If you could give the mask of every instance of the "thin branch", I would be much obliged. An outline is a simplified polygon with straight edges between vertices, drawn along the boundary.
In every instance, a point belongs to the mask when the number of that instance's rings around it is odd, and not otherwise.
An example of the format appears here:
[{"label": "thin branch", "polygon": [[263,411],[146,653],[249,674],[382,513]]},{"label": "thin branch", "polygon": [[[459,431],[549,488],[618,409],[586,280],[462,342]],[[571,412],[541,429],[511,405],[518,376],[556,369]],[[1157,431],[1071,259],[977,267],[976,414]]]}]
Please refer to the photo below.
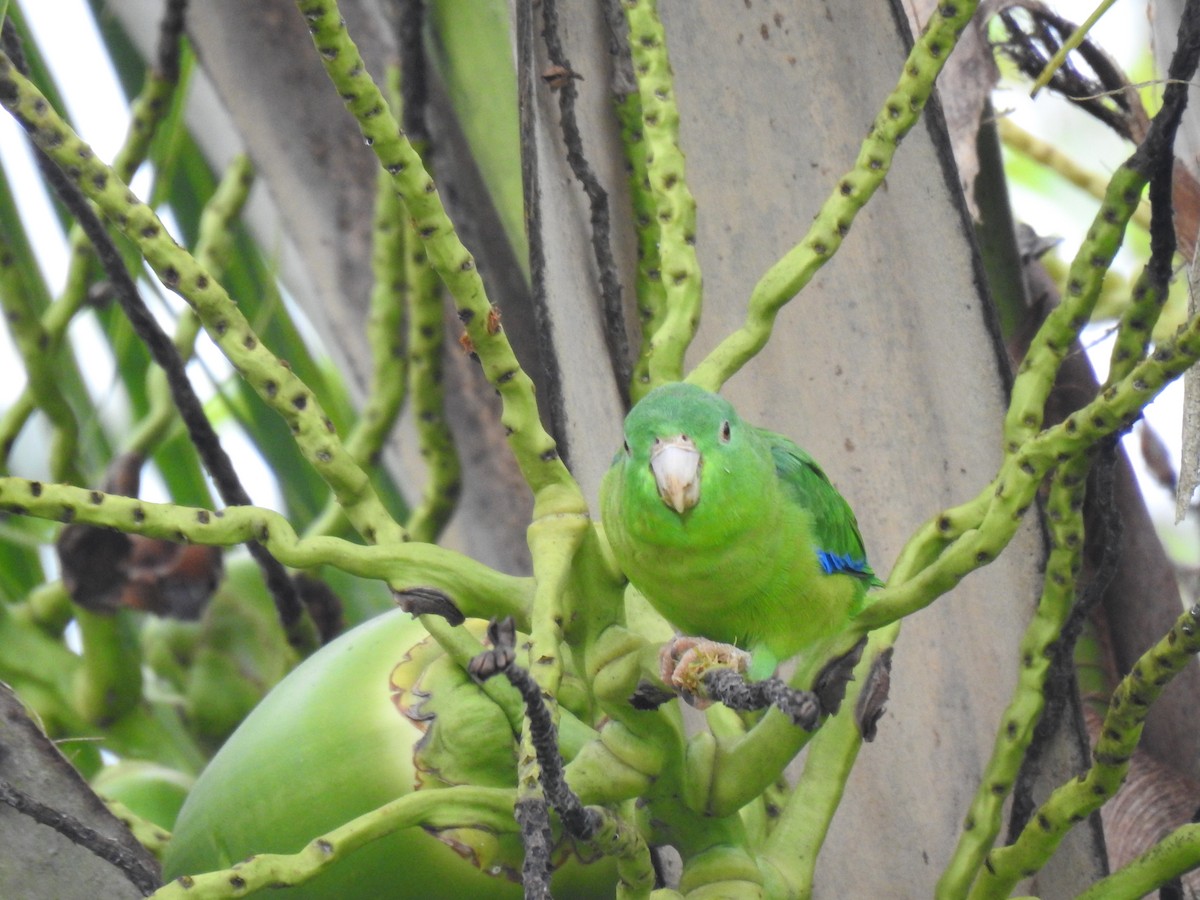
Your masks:
[{"label": "thin branch", "polygon": [[578,94],[575,82],[580,76],[573,71],[564,49],[561,37],[556,0],[542,0],[543,28],[542,34],[552,68],[543,80],[558,93],[560,123],[568,164],[588,197],[590,208],[591,242],[600,282],[605,338],[616,375],[618,388],[625,403],[629,403],[630,354],[622,301],[622,290],[612,247],[611,222],[608,196],[584,153],[582,136],[577,122],[575,107]]}]

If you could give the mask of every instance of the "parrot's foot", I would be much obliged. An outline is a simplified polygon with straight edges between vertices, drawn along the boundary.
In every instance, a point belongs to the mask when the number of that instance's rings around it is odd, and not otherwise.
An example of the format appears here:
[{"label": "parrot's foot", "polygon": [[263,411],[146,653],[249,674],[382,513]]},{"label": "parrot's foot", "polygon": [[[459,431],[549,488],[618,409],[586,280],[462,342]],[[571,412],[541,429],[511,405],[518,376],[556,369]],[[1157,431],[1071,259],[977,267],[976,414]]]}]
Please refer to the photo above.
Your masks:
[{"label": "parrot's foot", "polygon": [[442,617],[452,626],[457,626],[465,622],[465,616],[450,597],[436,588],[418,587],[401,592],[393,591],[393,596],[398,606],[403,610],[415,616],[430,614]]},{"label": "parrot's foot", "polygon": [[639,682],[633,694],[629,698],[629,702],[634,709],[646,711],[653,710],[674,699],[678,695],[672,690],[667,690],[644,679]]},{"label": "parrot's foot", "polygon": [[[847,686],[862,655],[866,642],[865,637],[852,650],[828,663],[818,675],[811,691],[790,688],[783,680],[774,677],[759,681],[747,681],[741,673],[725,668],[711,668],[702,675],[706,696],[712,701],[718,701],[733,709],[752,710],[774,707],[789,717],[793,723],[806,731],[814,731],[822,717],[836,714],[844,699]],[[855,715],[867,740],[874,736],[874,727],[882,711],[882,702],[886,697],[887,663],[880,659],[869,676],[866,693],[872,693],[878,701],[860,701]]]},{"label": "parrot's foot", "polygon": [[711,669],[705,674],[704,683],[707,695],[733,709],[749,711],[775,707],[789,717],[794,724],[806,731],[814,731],[825,711],[816,693],[791,688],[780,679],[774,677],[759,681],[748,681],[740,674],[728,669]]},{"label": "parrot's foot", "polygon": [[813,692],[817,697],[824,712],[830,716],[837,713],[845,696],[848,683],[853,680],[853,671],[861,659],[866,643],[865,636],[847,653],[829,662],[818,674],[813,685]]},{"label": "parrot's foot", "polygon": [[663,646],[659,656],[660,674],[663,682],[675,690],[689,703],[699,709],[705,709],[712,701],[705,696],[704,688],[706,675],[716,670],[731,671],[739,676],[747,670],[750,660],[750,655],[734,646],[699,637],[677,636]]},{"label": "parrot's foot", "polygon": [[890,672],[893,648],[889,647],[874,661],[865,681],[856,705],[855,717],[864,741],[872,742],[876,735],[878,722],[884,713],[890,687]]}]

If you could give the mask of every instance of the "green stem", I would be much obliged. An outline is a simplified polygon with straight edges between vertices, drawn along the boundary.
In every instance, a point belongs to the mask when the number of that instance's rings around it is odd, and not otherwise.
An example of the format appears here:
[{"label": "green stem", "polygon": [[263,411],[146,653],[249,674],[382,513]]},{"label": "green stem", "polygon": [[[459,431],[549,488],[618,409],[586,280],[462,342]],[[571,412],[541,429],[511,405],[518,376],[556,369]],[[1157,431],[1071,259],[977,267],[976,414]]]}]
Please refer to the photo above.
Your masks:
[{"label": "green stem", "polygon": [[61,389],[57,370],[59,365],[58,354],[51,352],[51,341],[28,297],[29,286],[23,283],[17,261],[17,249],[9,243],[5,235],[0,234],[0,307],[25,369],[27,381],[25,390],[30,396],[34,405],[45,413],[54,429],[50,455],[50,472],[54,480],[81,481],[75,459],[79,430],[75,415]]},{"label": "green stem", "polygon": [[361,468],[347,454],[331,421],[307,386],[260,342],[236,304],[211,273],[174,242],[161,222],[62,120],[32,84],[17,72],[8,57],[0,54],[0,100],[39,145],[122,232],[134,242],[165,286],[179,294],[196,310],[210,335],[233,365],[260,395],[289,425],[306,459],[333,489],[352,524],[369,540],[399,544],[406,535],[388,514]]},{"label": "green stem", "polygon": [[1121,869],[1097,882],[1077,896],[1076,900],[1134,900],[1149,895],[1170,881],[1200,866],[1200,824],[1188,824],[1179,827]]},{"label": "green stem", "polygon": [[[244,205],[253,182],[253,170],[249,158],[243,154],[234,158],[201,216],[199,237],[195,249],[195,256],[199,264],[219,276],[227,263],[231,244],[229,231]],[[166,438],[171,427],[179,421],[164,371],[156,368],[151,372],[147,393],[151,400],[151,409],[128,442],[127,450],[148,458]],[[195,342],[201,327],[200,319],[189,306],[181,315],[177,323],[173,343],[185,362],[193,356]]]},{"label": "green stem", "polygon": [[420,452],[428,468],[428,474],[421,500],[406,524],[416,540],[436,540],[455,509],[461,489],[461,466],[453,436],[445,417],[443,377],[444,326],[442,320],[440,283],[430,267],[422,245],[411,234],[406,268],[410,287],[408,342],[413,411],[417,429]]},{"label": "green stem", "polygon": [[[377,466],[379,456],[404,403],[408,387],[408,368],[403,337],[405,300],[412,290],[404,262],[406,245],[406,230],[403,206],[396,195],[387,176],[381,172],[377,184],[372,246],[373,285],[371,290],[367,332],[372,361],[371,379],[360,417],[351,430],[345,442],[346,452],[363,468]],[[335,496],[331,496],[322,511],[305,532],[308,536],[334,533],[343,514]]]},{"label": "green stem", "polygon": [[343,864],[355,850],[401,829],[421,827],[436,831],[457,828],[482,828],[497,833],[510,833],[516,829],[512,817],[513,793],[511,789],[454,786],[443,789],[416,791],[360,816],[337,828],[310,841],[303,850],[293,854],[260,854],[238,863],[229,869],[175,879],[151,895],[156,900],[223,900],[263,889],[304,884],[332,865]]},{"label": "green stem", "polygon": [[1062,361],[1075,345],[1080,332],[1090,319],[1092,311],[1103,287],[1104,278],[1122,241],[1126,225],[1133,214],[1148,178],[1134,167],[1136,154],[1112,176],[1104,199],[1085,240],[1072,262],[1062,302],[1051,311],[1031,342],[1015,378],[1005,422],[1005,448],[1010,453],[1041,429],[1046,402],[1057,376]]},{"label": "green stem", "polygon": [[682,378],[685,353],[698,328],[702,301],[702,280],[696,252],[696,205],[685,178],[684,156],[679,145],[679,117],[663,25],[657,11],[657,0],[624,0],[629,29],[629,41],[641,115],[641,149],[639,157],[643,162],[657,230],[659,275],[665,313],[649,340],[643,342],[645,381],[635,380],[634,394],[664,382]]},{"label": "green stem", "polygon": [[648,149],[644,137],[641,103],[638,93],[628,93],[616,103],[616,114],[621,127],[622,142],[629,171],[629,183],[634,227],[637,239],[637,269],[635,279],[635,292],[641,328],[641,343],[630,386],[631,401],[635,402],[650,389],[649,359],[652,339],[662,325],[667,307],[659,244],[660,234],[654,195],[651,190],[647,162]]},{"label": "green stem", "polygon": [[331,537],[298,538],[290,523],[280,514],[255,507],[231,507],[218,511],[162,504],[90,490],[11,477],[0,477],[0,510],[55,520],[65,519],[168,540],[226,547],[257,539],[285,566],[302,569],[331,564],[353,575],[384,580],[397,593],[420,587],[434,588],[450,596],[465,616],[484,618],[513,615],[521,629],[529,629],[533,579],[505,575],[459,553],[429,544],[363,545]]},{"label": "green stem", "polygon": [[1052,660],[1051,647],[1059,638],[1075,599],[1074,585],[1083,544],[1082,506],[1089,458],[1077,457],[1057,471],[1052,479],[1046,509],[1051,548],[1046,565],[1043,591],[1036,611],[1023,636],[1020,651],[1021,666],[1014,695],[1001,719],[994,748],[967,816],[958,844],[936,888],[939,900],[965,897],[1001,827],[1004,801],[1014,785],[1045,704],[1045,690]]},{"label": "green stem", "polygon": [[970,896],[974,900],[1007,897],[1018,881],[1038,871],[1046,863],[1070,828],[1082,821],[1114,795],[1126,777],[1131,757],[1139,742],[1148,710],[1174,676],[1185,667],[1200,648],[1200,605],[1195,605],[1178,619],[1170,632],[1138,660],[1116,690],[1093,752],[1093,764],[1086,773],[1057,788],[1035,813],[1026,827],[1011,845],[991,851]]},{"label": "green stem", "polygon": [[[152,139],[168,113],[177,83],[150,69],[141,91],[131,104],[131,121],[124,140],[114,159],[113,168],[120,180],[127,183],[146,158]],[[86,301],[94,264],[89,243],[78,225],[72,225],[68,237],[70,258],[64,291],[42,314],[41,324],[45,337],[44,356],[51,359],[61,345],[67,328]],[[0,422],[0,463],[6,457],[13,442],[38,404],[35,400],[35,383],[32,379],[19,398]],[[76,372],[73,380],[79,380]]]},{"label": "green stem", "polygon": [[714,392],[762,349],[769,337],[778,311],[792,299],[836,252],[859,211],[884,181],[899,142],[918,120],[942,67],[979,3],[975,0],[941,4],[915,43],[896,86],[881,108],[850,172],[843,176],[816,216],[815,221],[802,241],[769,269],[752,291],[745,323],[726,338],[688,375],[687,380]]},{"label": "green stem", "polygon": [[879,656],[893,646],[900,630],[897,625],[872,634],[858,670],[857,681],[851,682],[840,713],[827,721],[810,743],[802,775],[788,798],[760,857],[771,896],[811,898],[817,858],[839,805],[862,743],[862,736],[853,712],[864,676]]},{"label": "green stem", "polygon": [[1033,97],[1050,82],[1057,70],[1063,66],[1069,53],[1081,45],[1088,33],[1100,18],[1113,4],[1116,0],[1102,0],[1086,20],[1071,33],[1048,62],[1032,86],[1030,96]]},{"label": "green stem", "polygon": [[127,609],[111,614],[97,613],[78,607],[74,614],[80,630],[83,664],[75,676],[75,702],[78,712],[86,721],[103,725],[119,719],[135,707],[141,699],[142,685],[141,656],[132,615]]},{"label": "green stem", "polygon": [[419,155],[400,128],[380,90],[369,75],[358,49],[348,34],[335,0],[297,0],[297,7],[308,23],[318,54],[330,78],[404,202],[429,261],[454,298],[457,313],[466,330],[466,341],[480,360],[486,380],[499,392],[502,404],[501,420],[507,432],[510,446],[526,480],[535,494],[535,514],[584,511],[586,506],[580,490],[559,457],[553,440],[540,423],[532,381],[520,366],[488,298],[474,260],[455,232],[435,185]]},{"label": "green stem", "polygon": [[[1100,173],[1087,170],[1053,144],[1042,140],[1022,129],[1006,116],[999,116],[996,120],[997,131],[1006,149],[1023,155],[1053,171],[1072,184],[1098,199],[1103,201],[1110,180]],[[1140,201],[1131,221],[1148,230],[1150,222],[1150,210],[1147,201]]]}]

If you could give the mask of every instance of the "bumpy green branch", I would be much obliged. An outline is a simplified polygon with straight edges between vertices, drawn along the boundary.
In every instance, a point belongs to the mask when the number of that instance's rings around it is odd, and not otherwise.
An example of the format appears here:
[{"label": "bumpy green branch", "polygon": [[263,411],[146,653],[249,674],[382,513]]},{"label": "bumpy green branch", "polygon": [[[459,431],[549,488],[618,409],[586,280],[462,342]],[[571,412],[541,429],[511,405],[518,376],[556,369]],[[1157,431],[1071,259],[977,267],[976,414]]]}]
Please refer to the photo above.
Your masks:
[{"label": "bumpy green branch", "polygon": [[[905,580],[894,575],[888,587],[873,595],[855,624],[866,631],[897,620],[928,605],[977,568],[991,561],[1008,543],[1042,479],[1053,468],[1084,452],[1102,439],[1132,424],[1144,408],[1167,384],[1200,359],[1200,318],[1195,318],[1174,339],[1159,346],[1150,357],[1139,362],[1126,377],[1104,389],[1098,397],[1060,423],[1030,438],[1005,460],[996,479],[967,508],[974,512],[982,504],[987,510],[978,520],[960,523],[937,517],[917,535],[926,539],[943,524],[959,533],[937,558]],[[923,553],[906,550],[903,559],[919,559]]]},{"label": "bumpy green branch", "polygon": [[[1020,128],[1007,115],[996,118],[997,131],[1005,147],[1023,155],[1053,171],[1074,185],[1100,200],[1104,199],[1109,182],[1108,178],[1097,172],[1086,170],[1051,142],[1043,141]],[[1149,206],[1143,201],[1139,205],[1131,220],[1143,228],[1149,228],[1150,213]]]},{"label": "bumpy green branch", "polygon": [[1041,429],[1046,401],[1053,386],[1061,363],[1087,323],[1103,285],[1104,278],[1123,239],[1125,227],[1134,212],[1148,177],[1134,167],[1136,155],[1113,174],[1104,199],[1085,241],[1070,267],[1066,289],[1061,303],[1051,311],[1033,339],[1020,366],[1012,389],[1010,405],[1005,422],[1006,449],[1010,452]]},{"label": "bumpy green branch", "polygon": [[278,513],[254,507],[230,507],[217,511],[161,504],[63,485],[6,477],[0,479],[0,510],[22,515],[97,525],[156,538],[226,547],[257,539],[284,565],[304,569],[330,564],[356,576],[384,580],[397,593],[422,587],[437,589],[451,598],[464,615],[483,618],[512,614],[521,628],[529,628],[533,580],[505,575],[460,554],[429,544],[378,545],[366,546],[331,537],[298,538],[290,523]]},{"label": "bumpy green branch", "polygon": [[[248,156],[239,155],[234,158],[201,215],[194,257],[201,266],[219,276],[227,263],[231,242],[229,232],[246,201],[253,182],[253,170]],[[129,441],[127,449],[148,458],[166,437],[170,428],[177,420],[177,412],[164,371],[156,368],[150,374],[147,392],[151,402],[151,409]],[[188,307],[179,317],[173,342],[180,356],[185,362],[191,358],[201,324],[193,309]]]},{"label": "bumpy green branch", "polygon": [[418,827],[439,830],[469,827],[486,829],[495,833],[510,833],[516,829],[512,817],[513,791],[509,789],[455,786],[437,790],[416,791],[369,812],[309,842],[304,849],[294,854],[264,854],[253,856],[229,869],[193,876],[181,876],[151,895],[158,900],[225,900],[268,888],[303,884],[333,865],[345,862],[355,850],[402,829]]},{"label": "bumpy green branch", "polygon": [[1079,456],[1054,474],[1046,507],[1051,549],[1046,566],[1043,591],[1036,611],[1025,632],[1020,649],[1021,667],[1014,695],[1002,717],[1002,725],[997,734],[994,749],[964,823],[964,829],[950,862],[938,883],[938,898],[965,897],[1001,827],[1004,801],[1011,791],[1045,705],[1045,687],[1051,664],[1050,648],[1059,637],[1075,598],[1074,586],[1083,545],[1082,506],[1088,459]]},{"label": "bumpy green branch", "polygon": [[[702,300],[702,280],[695,249],[696,215],[695,201],[686,183],[683,154],[679,144],[679,117],[663,26],[657,12],[657,0],[625,0],[624,5],[629,27],[629,42],[641,113],[641,142],[645,147],[639,151],[654,206],[653,213],[657,225],[659,278],[664,298],[665,314],[643,349],[647,381],[636,378],[630,392],[635,395],[665,381],[681,379],[685,353],[698,327]],[[649,232],[643,228],[643,241]]]},{"label": "bumpy green branch", "polygon": [[[760,860],[770,886],[777,877],[789,892],[786,896],[811,897],[817,859],[839,805],[863,740],[854,711],[868,672],[878,659],[894,645],[899,635],[899,624],[872,633],[853,682],[849,684],[842,712],[828,720],[814,737],[808,749],[803,773],[785,804]],[[778,891],[768,896],[785,895]]]},{"label": "bumpy green branch", "polygon": [[914,45],[896,87],[885,102],[863,144],[853,169],[841,178],[802,241],[767,271],[752,291],[746,322],[725,339],[689,375],[687,380],[710,390],[716,390],[766,345],[778,311],[797,294],[838,250],[856,215],[883,182],[899,142],[917,122],[938,75],[962,31],[978,6],[977,0],[941,4]]},{"label": "bumpy green branch", "polygon": [[[374,465],[404,403],[408,387],[408,364],[404,339],[404,325],[406,300],[412,289],[405,266],[406,230],[403,206],[396,195],[386,174],[381,172],[377,184],[373,227],[372,262],[373,282],[367,326],[367,336],[371,354],[372,368],[366,399],[359,418],[345,441],[346,452],[364,469]],[[321,514],[313,522],[306,533],[313,535],[332,533],[343,516],[336,497],[331,496]]]},{"label": "bumpy green branch", "polygon": [[1200,866],[1200,824],[1188,824],[1178,828],[1117,872],[1099,881],[1078,895],[1077,900],[1134,900],[1149,895],[1172,880]]},{"label": "bumpy green branch", "polygon": [[631,93],[618,100],[616,114],[621,127],[622,141],[629,170],[629,183],[634,227],[637,239],[637,269],[635,279],[635,293],[641,328],[641,345],[630,383],[630,398],[635,403],[650,387],[649,361],[651,341],[661,326],[666,313],[666,293],[662,277],[662,265],[659,247],[659,230],[654,197],[651,191],[646,159],[648,151],[644,137],[640,97],[635,93]]},{"label": "bumpy green branch", "polygon": [[440,282],[428,263],[424,248],[410,231],[406,269],[410,286],[408,342],[413,411],[417,429],[420,452],[428,468],[428,478],[420,501],[406,525],[416,540],[435,540],[453,513],[461,490],[461,463],[445,415],[443,376],[444,329],[440,299]]},{"label": "bumpy green branch", "polygon": [[[165,117],[178,82],[178,66],[167,72],[149,71],[142,89],[131,105],[131,121],[124,140],[114,159],[113,168],[120,180],[127,183],[145,159],[152,139]],[[45,335],[44,357],[52,358],[55,350],[60,346],[69,324],[85,303],[93,264],[89,243],[78,225],[73,225],[68,236],[70,258],[64,291],[42,315],[41,325]],[[0,422],[0,463],[6,457],[15,439],[36,407],[41,404],[34,394],[34,384],[32,380]]]},{"label": "bumpy green branch", "polygon": [[503,405],[501,419],[508,432],[509,444],[526,480],[535,494],[535,514],[581,511],[586,508],[581,492],[559,457],[553,440],[540,423],[531,379],[521,368],[500,324],[498,312],[489,303],[473,257],[458,238],[431,177],[392,114],[379,89],[370,76],[333,0],[297,0],[297,6],[307,21],[320,58],[328,74],[404,202],[430,262],[451,293],[471,347],[480,360],[486,378],[499,392]]},{"label": "bumpy green branch", "polygon": [[347,441],[347,448],[363,466],[373,462],[383,446],[406,398],[408,379],[408,370],[404,334],[406,301],[412,289],[406,265],[407,237],[403,204],[396,195],[386,174],[381,172],[378,180],[373,234],[372,265],[374,283],[371,293],[367,333],[373,361],[373,369],[366,402],[362,412],[361,427],[356,428]]},{"label": "bumpy green branch", "polygon": [[56,355],[50,351],[52,341],[28,300],[27,290],[16,264],[15,252],[4,235],[0,234],[0,306],[25,368],[27,379],[25,391],[36,406],[43,410],[55,430],[50,455],[50,472],[56,480],[80,481],[74,458],[78,440],[78,426],[74,413],[61,390]]},{"label": "bumpy green branch", "polygon": [[1110,360],[1110,369],[1105,386],[1110,385],[1125,377],[1137,362],[1144,358],[1150,345],[1152,334],[1168,298],[1169,288],[1166,283],[1158,283],[1151,266],[1146,266],[1133,286],[1132,298],[1121,317]]},{"label": "bumpy green branch", "polygon": [[17,72],[7,56],[0,56],[0,100],[36,142],[102,211],[135,244],[166,287],[180,294],[195,310],[220,349],[266,403],[286,420],[306,458],[335,492],[350,521],[368,540],[395,543],[404,539],[403,531],[386,512],[365,474],[344,449],[332,423],[309,388],[259,341],[235,303],[212,275],[174,241],[152,210],[135,196],[54,111],[37,89]]},{"label": "bumpy green branch", "polygon": [[1115,793],[1127,775],[1130,759],[1140,739],[1146,714],[1167,684],[1189,663],[1200,648],[1200,604],[1181,616],[1168,634],[1140,658],[1115,692],[1093,753],[1094,762],[1088,772],[1059,787],[1039,809],[1013,844],[991,852],[970,896],[975,900],[1006,897],[1020,879],[1038,871],[1050,857],[1071,827],[1082,821]]}]

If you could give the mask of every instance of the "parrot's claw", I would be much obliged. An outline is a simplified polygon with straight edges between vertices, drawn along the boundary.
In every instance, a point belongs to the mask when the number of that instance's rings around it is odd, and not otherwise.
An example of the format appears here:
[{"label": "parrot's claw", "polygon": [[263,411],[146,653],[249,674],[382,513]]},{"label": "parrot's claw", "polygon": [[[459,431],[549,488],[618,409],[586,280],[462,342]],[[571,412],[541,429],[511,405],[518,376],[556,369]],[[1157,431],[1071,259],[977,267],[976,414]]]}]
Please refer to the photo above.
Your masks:
[{"label": "parrot's claw", "polygon": [[704,709],[713,702],[704,696],[704,676],[713,669],[726,669],[740,674],[748,670],[750,655],[732,645],[692,636],[677,636],[665,644],[659,654],[660,675],[664,683],[675,690],[689,703],[699,709]]},{"label": "parrot's claw", "polygon": [[774,677],[759,681],[747,681],[739,674],[728,669],[714,668],[705,673],[705,686],[709,695],[732,709],[751,711],[774,707],[784,714],[796,725],[806,731],[814,731],[820,722],[823,712],[819,698],[814,692],[793,689],[780,679]]},{"label": "parrot's claw", "polygon": [[635,710],[654,710],[678,696],[673,690],[666,690],[654,684],[647,680],[643,679],[639,683],[633,694],[629,697],[629,701]]},{"label": "parrot's claw", "polygon": [[813,692],[817,697],[824,712],[830,716],[837,713],[844,698],[848,683],[854,679],[853,670],[861,659],[866,643],[865,637],[847,653],[831,661],[820,671],[813,685]]},{"label": "parrot's claw", "polygon": [[890,674],[893,649],[889,647],[874,661],[866,678],[855,709],[855,717],[864,741],[872,742],[876,735],[878,722],[884,713],[890,687]]},{"label": "parrot's claw", "polygon": [[442,617],[453,627],[465,623],[465,616],[449,595],[435,588],[423,587],[415,587],[402,592],[393,590],[393,596],[398,606],[403,610],[415,616],[430,614]]}]

